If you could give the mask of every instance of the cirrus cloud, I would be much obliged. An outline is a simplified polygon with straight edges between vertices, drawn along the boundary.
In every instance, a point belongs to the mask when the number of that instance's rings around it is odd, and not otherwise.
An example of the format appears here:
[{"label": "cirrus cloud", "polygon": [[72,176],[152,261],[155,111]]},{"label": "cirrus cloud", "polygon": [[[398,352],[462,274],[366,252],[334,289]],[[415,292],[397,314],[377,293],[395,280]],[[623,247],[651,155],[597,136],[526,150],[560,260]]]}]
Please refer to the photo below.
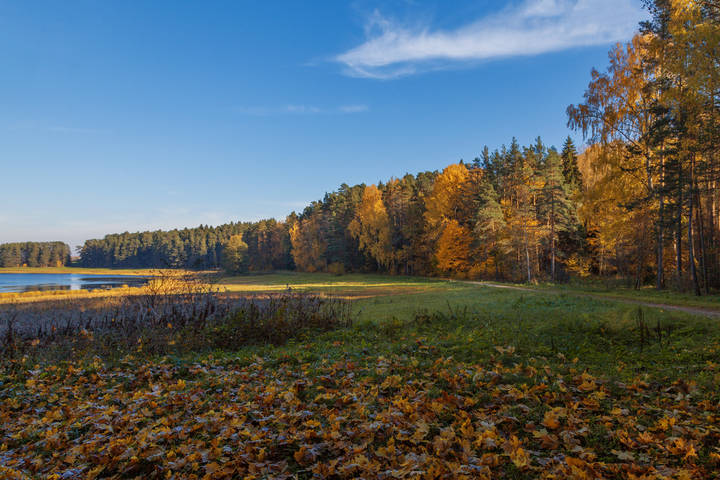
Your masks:
[{"label": "cirrus cloud", "polygon": [[574,48],[609,44],[629,39],[637,29],[638,23],[648,17],[637,0],[526,0],[521,3],[512,4],[504,9],[452,30],[433,30],[429,25],[407,26],[387,18],[376,11],[367,21],[365,42],[333,58],[345,67],[345,73],[352,76],[385,79],[418,73],[429,70],[506,57],[535,55]]}]

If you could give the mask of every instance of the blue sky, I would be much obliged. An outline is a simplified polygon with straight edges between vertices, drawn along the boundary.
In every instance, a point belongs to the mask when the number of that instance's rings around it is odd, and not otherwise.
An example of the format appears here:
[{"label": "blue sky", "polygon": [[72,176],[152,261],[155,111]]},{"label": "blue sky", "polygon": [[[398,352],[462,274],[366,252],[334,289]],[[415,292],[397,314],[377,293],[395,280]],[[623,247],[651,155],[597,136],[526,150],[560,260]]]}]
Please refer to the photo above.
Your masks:
[{"label": "blue sky", "polygon": [[210,1],[157,0],[150,2],[85,0],[28,2],[0,0],[0,241],[63,240],[75,245],[107,233],[192,226],[283,216],[345,183],[373,183],[410,172],[439,169],[450,163],[476,157],[484,145],[495,148],[515,137],[524,145],[539,135],[549,144],[560,145],[569,132],[566,127],[565,107],[581,100],[592,66],[604,68],[611,45],[629,39],[644,14],[639,0],[486,0],[422,1],[418,0]]}]

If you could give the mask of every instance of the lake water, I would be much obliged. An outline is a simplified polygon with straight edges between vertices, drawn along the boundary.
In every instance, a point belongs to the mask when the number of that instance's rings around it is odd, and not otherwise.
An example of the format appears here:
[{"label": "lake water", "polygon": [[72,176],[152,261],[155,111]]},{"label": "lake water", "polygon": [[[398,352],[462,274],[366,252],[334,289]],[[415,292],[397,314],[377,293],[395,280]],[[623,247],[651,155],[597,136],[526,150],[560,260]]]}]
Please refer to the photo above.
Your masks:
[{"label": "lake water", "polygon": [[82,289],[89,290],[117,288],[124,285],[133,286],[141,286],[147,282],[148,277],[128,275],[103,275],[69,274],[20,273],[0,273],[0,292],[17,292],[63,290],[78,290]]}]

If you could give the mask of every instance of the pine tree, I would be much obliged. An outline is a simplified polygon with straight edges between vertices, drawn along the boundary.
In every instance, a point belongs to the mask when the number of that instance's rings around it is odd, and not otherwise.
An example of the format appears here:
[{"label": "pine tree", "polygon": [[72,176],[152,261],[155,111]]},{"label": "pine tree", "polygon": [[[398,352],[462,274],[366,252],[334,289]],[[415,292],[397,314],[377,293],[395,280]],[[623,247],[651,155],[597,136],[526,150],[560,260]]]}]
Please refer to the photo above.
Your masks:
[{"label": "pine tree", "polygon": [[541,191],[540,200],[540,214],[546,226],[550,253],[550,275],[552,280],[556,280],[556,269],[558,234],[573,229],[577,224],[575,208],[569,196],[568,188],[563,173],[562,160],[555,149],[551,149],[547,155],[543,169],[541,173],[543,178],[544,185]]},{"label": "pine tree", "polygon": [[477,240],[480,264],[480,269],[487,275],[492,267],[496,278],[500,276],[500,268],[501,258],[507,251],[506,231],[507,227],[503,211],[492,183],[485,177],[481,183],[478,195],[478,209],[475,220],[474,232]]},{"label": "pine tree", "polygon": [[582,186],[582,175],[579,169],[578,162],[578,154],[572,138],[569,135],[565,141],[561,154],[562,164],[562,173],[566,184],[579,188]]}]

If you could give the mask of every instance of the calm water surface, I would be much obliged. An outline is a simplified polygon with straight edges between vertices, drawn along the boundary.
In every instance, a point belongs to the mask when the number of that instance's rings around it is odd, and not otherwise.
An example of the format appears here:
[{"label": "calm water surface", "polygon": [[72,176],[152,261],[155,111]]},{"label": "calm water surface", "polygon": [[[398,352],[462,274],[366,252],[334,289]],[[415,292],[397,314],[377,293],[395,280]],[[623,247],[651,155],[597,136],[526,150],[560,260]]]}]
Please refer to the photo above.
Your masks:
[{"label": "calm water surface", "polygon": [[147,282],[148,277],[128,275],[104,275],[70,274],[61,273],[57,274],[27,273],[0,273],[0,292],[18,292],[60,290],[81,290],[109,289],[124,286],[141,286]]}]

